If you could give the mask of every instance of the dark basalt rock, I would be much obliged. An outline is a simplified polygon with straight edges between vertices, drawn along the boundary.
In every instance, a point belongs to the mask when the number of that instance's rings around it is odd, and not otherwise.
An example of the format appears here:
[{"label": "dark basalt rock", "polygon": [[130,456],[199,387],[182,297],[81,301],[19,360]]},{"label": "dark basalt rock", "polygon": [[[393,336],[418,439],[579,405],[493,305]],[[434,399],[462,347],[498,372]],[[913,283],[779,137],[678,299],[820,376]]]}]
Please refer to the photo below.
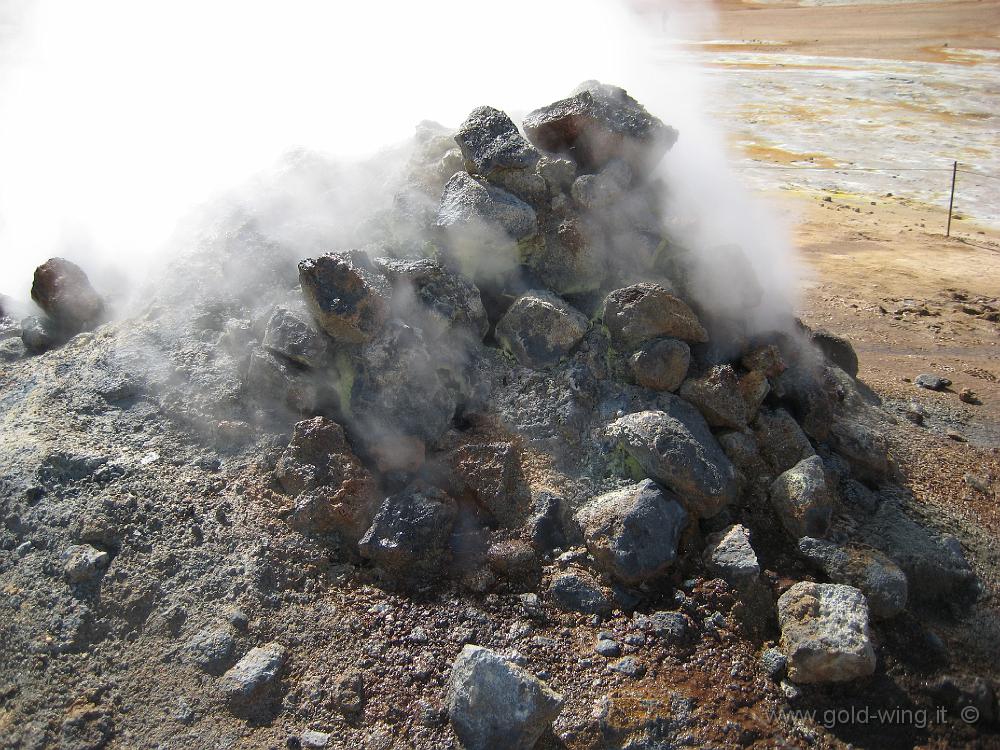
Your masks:
[{"label": "dark basalt rock", "polygon": [[529,113],[523,123],[528,139],[544,150],[569,154],[586,172],[596,171],[615,158],[623,159],[636,173],[645,174],[653,168],[676,140],[677,132],[649,113],[623,89],[589,80],[580,86],[574,95]]},{"label": "dark basalt rock", "polygon": [[31,289],[31,297],[53,321],[61,334],[66,338],[81,331],[90,329],[98,323],[105,309],[104,301],[93,288],[85,272],[77,265],[62,258],[53,258],[36,268]]},{"label": "dark basalt rock", "polygon": [[523,169],[533,167],[541,157],[538,151],[525,140],[512,120],[503,112],[488,106],[481,106],[472,111],[460,127],[454,138],[474,173],[488,177],[498,170]]},{"label": "dark basalt rock", "polygon": [[391,292],[388,280],[373,265],[367,254],[361,250],[341,253],[331,253],[299,262],[299,279],[307,305],[320,327],[335,340],[347,343],[360,343],[371,339],[381,328],[388,316]]}]

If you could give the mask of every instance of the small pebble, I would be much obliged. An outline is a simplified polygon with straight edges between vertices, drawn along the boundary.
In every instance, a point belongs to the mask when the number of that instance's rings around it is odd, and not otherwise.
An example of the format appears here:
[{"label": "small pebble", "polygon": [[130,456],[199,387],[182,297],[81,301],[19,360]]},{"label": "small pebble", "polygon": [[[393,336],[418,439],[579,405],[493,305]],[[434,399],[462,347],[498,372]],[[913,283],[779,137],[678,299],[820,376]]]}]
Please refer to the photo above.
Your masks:
[{"label": "small pebble", "polygon": [[607,658],[613,658],[621,656],[621,648],[619,644],[613,640],[599,639],[596,644],[594,649],[596,653]]}]

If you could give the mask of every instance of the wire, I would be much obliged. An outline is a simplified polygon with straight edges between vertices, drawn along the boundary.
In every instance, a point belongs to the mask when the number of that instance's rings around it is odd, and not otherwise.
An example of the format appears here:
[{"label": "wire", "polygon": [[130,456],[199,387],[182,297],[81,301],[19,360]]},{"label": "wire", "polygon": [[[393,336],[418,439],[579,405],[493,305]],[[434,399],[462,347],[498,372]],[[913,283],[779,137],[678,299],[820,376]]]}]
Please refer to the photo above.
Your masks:
[{"label": "wire", "polygon": [[736,165],[740,169],[764,169],[787,170],[815,170],[845,172],[892,172],[915,171],[940,172],[951,172],[953,168],[895,168],[881,167],[877,168],[845,167],[804,166],[794,165],[759,165],[751,164],[749,165]]},{"label": "wire", "polygon": [[1000,176],[988,174],[976,171],[961,169],[956,170],[961,173],[968,174],[991,179],[1000,180]]}]

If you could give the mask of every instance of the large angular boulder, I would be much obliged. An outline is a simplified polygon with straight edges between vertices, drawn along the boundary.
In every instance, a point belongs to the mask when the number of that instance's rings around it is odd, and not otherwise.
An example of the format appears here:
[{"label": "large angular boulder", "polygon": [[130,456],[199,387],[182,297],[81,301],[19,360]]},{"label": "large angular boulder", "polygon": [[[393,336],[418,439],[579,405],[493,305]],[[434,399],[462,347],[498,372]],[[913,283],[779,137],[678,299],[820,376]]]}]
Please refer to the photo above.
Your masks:
[{"label": "large angular boulder", "polygon": [[835,504],[835,496],[828,484],[823,460],[817,455],[803,460],[776,478],[772,484],[770,492],[771,503],[786,531],[795,539],[806,536],[823,537],[829,529]]},{"label": "large angular boulder", "polygon": [[872,548],[856,545],[840,546],[826,540],[804,537],[798,541],[799,552],[834,582],[846,584],[856,587],[865,595],[871,616],[877,619],[890,619],[905,610],[908,596],[908,585],[905,573],[884,554]]},{"label": "large angular boulder", "polygon": [[637,585],[661,575],[676,560],[677,546],[681,532],[687,521],[687,514],[676,499],[648,478],[639,483],[593,498],[576,513],[575,518],[583,533],[588,549],[606,573],[627,584]]},{"label": "large angular boulder", "polygon": [[458,172],[445,184],[437,219],[437,225],[445,229],[461,231],[467,230],[485,240],[500,240],[517,241],[537,233],[537,217],[532,207],[508,191],[490,184],[465,172]]},{"label": "large angular boulder", "polygon": [[690,365],[691,355],[690,348],[685,342],[670,338],[659,338],[648,342],[639,347],[631,356],[629,360],[630,371],[638,385],[660,391],[675,391],[685,379]]},{"label": "large angular boulder", "polygon": [[459,447],[448,457],[454,494],[472,500],[503,526],[514,527],[523,522],[528,512],[530,493],[522,469],[519,455],[515,446],[510,442],[471,443]]},{"label": "large angular boulder", "polygon": [[660,337],[669,337],[692,343],[708,341],[708,335],[695,314],[688,305],[660,285],[645,282],[614,290],[605,298],[603,321],[608,330],[615,347],[621,350],[630,350],[646,341]]},{"label": "large angular boulder", "polygon": [[870,638],[868,610],[864,595],[857,589],[847,585],[800,582],[788,589],[778,600],[778,618],[781,629],[780,648],[787,658],[788,678],[794,682],[804,684],[848,681],[871,675],[875,670],[876,658]]},{"label": "large angular boulder", "polygon": [[751,426],[762,456],[776,476],[789,469],[805,458],[815,455],[815,450],[807,437],[793,417],[784,409],[775,409],[761,408]]},{"label": "large angular boulder", "polygon": [[572,96],[528,113],[523,123],[528,139],[544,150],[568,154],[586,171],[596,171],[614,158],[625,160],[636,173],[645,174],[653,168],[676,140],[677,132],[650,114],[623,89],[589,81],[581,85]]},{"label": "large angular boulder", "polygon": [[396,494],[385,499],[358,546],[362,556],[368,558],[395,577],[406,580],[424,578],[437,573],[448,556],[448,542],[457,513],[456,501],[440,489],[417,483]]},{"label": "large angular boulder", "polygon": [[888,442],[880,432],[869,426],[843,416],[834,419],[829,429],[829,442],[836,452],[848,460],[853,470],[862,478],[877,483],[890,478],[894,472],[893,464],[890,458]]},{"label": "large angular boulder", "polygon": [[320,332],[301,316],[283,306],[278,306],[273,311],[266,325],[262,346],[272,352],[303,366],[314,368],[322,366],[326,349],[326,342]]},{"label": "large angular boulder", "polygon": [[469,385],[463,350],[454,346],[451,341],[429,339],[422,330],[394,317],[378,335],[361,348],[358,369],[352,373],[351,412],[360,438],[371,451],[380,441],[389,440],[399,443],[403,435],[434,443],[448,428]]},{"label": "large angular boulder", "polygon": [[496,337],[504,348],[513,354],[522,365],[536,369],[542,369],[554,365],[583,339],[588,327],[587,317],[550,292],[543,290],[532,290],[520,296],[513,304],[496,326]]},{"label": "large angular boulder", "polygon": [[92,327],[98,323],[105,310],[104,302],[92,286],[85,272],[77,264],[59,257],[50,259],[35,269],[30,296],[51,319],[63,336],[69,336]]},{"label": "large angular boulder", "polygon": [[367,254],[361,250],[339,253],[332,253],[301,261],[298,266],[300,283],[307,306],[321,328],[335,340],[346,343],[361,343],[369,340],[379,331],[388,317],[391,294],[389,282],[373,265]]},{"label": "large angular boulder", "polygon": [[516,125],[504,112],[488,106],[481,106],[472,111],[459,128],[455,137],[463,156],[475,174],[487,177],[499,170],[524,169],[534,167],[541,155],[520,133]]},{"label": "large angular boulder", "polygon": [[522,249],[522,261],[546,287],[560,294],[575,294],[592,291],[599,288],[607,273],[607,250],[601,228],[592,220],[586,217],[566,216],[547,224],[541,236]]},{"label": "large angular boulder", "polygon": [[291,441],[278,459],[275,469],[275,476],[284,491],[297,500],[289,523],[300,531],[325,533],[335,531],[350,539],[357,539],[369,524],[378,500],[376,481],[350,449],[342,426],[324,417],[319,416],[296,423]]},{"label": "large angular boulder", "polygon": [[446,699],[450,722],[461,745],[466,750],[531,750],[559,713],[564,699],[533,675],[491,650],[475,645],[465,645],[453,664]]},{"label": "large angular boulder", "polygon": [[747,426],[747,409],[735,370],[729,365],[717,365],[699,377],[687,379],[680,387],[679,395],[697,408],[710,426],[742,430]]},{"label": "large angular boulder", "polygon": [[736,497],[738,490],[737,475],[735,469],[712,435],[707,425],[694,408],[678,399],[673,399],[666,407],[671,411],[643,411],[623,416],[609,426],[608,433],[647,474],[677,494],[690,512],[699,517],[712,517]]},{"label": "large angular boulder", "polygon": [[482,341],[488,331],[489,323],[479,289],[469,280],[445,267],[441,262],[429,258],[405,259],[376,258],[375,265],[386,274],[394,285],[394,307],[402,313],[415,316],[426,321],[422,328],[430,334],[460,333],[465,332]]}]

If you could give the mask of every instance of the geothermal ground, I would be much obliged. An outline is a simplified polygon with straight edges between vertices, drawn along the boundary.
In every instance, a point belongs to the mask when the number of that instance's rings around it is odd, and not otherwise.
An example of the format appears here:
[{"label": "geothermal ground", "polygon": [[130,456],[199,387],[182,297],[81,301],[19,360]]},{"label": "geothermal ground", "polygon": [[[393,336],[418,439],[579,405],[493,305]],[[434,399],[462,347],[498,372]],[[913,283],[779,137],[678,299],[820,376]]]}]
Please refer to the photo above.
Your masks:
[{"label": "geothermal ground", "polygon": [[[296,264],[329,248],[281,249],[237,210],[201,232],[197,240],[212,251],[174,269],[141,315],[97,328],[37,356],[24,356],[6,337],[0,384],[0,590],[0,745],[21,748],[341,747],[388,750],[464,747],[502,748],[845,747],[1000,747],[1000,508],[1000,209],[996,200],[1000,122],[1000,2],[854,3],[723,3],[715,37],[690,43],[721,93],[711,110],[733,133],[734,166],[792,226],[805,271],[797,314],[825,348],[818,364],[808,333],[749,342],[717,364],[686,305],[656,341],[692,355],[685,386],[639,387],[669,376],[627,364],[658,350],[640,337],[627,346],[608,306],[649,294],[677,306],[674,296],[619,278],[594,301],[570,289],[537,249],[538,274],[574,304],[479,283],[483,291],[436,267],[355,258],[323,273]],[[721,493],[722,456],[679,478],[642,440],[635,414],[669,415],[698,455],[724,453],[740,471],[740,490],[721,514],[699,513]],[[375,298],[391,285],[413,329],[387,333],[369,318],[318,305],[307,314],[297,282],[323,291],[340,273]],[[445,340],[466,342],[475,367],[454,420],[431,437],[454,367],[430,332],[442,324]],[[640,533],[608,543],[581,508],[614,516],[622,506],[660,536],[640,561],[607,550],[643,544]],[[448,152],[430,182],[434,212],[444,181],[475,203],[489,192]],[[396,405],[367,433],[357,430],[354,385]],[[944,237],[951,160],[977,175],[959,172],[952,237]],[[772,393],[729,410],[738,376],[741,394],[764,381]],[[598,173],[608,189],[624,190],[620,162]],[[372,383],[354,383],[351,356],[377,372]],[[409,298],[401,303],[398,287],[412,283],[435,316]],[[816,551],[842,548],[855,558],[844,568]],[[377,485],[384,491],[372,509],[351,505]],[[338,373],[334,394],[316,385],[318,371]],[[433,132],[424,145],[454,149],[452,135]],[[740,453],[740,434],[760,442],[762,456]],[[935,391],[917,386],[921,374],[950,380]],[[288,173],[327,173],[304,157]],[[504,184],[531,203],[534,182]],[[780,500],[801,486],[802,515]],[[565,180],[555,160],[542,192]],[[714,342],[728,341],[729,329],[706,324]],[[824,667],[801,655],[813,648],[828,660]],[[504,158],[527,159],[519,141]],[[449,560],[441,536],[452,525]],[[901,569],[909,589],[899,602]]]}]

